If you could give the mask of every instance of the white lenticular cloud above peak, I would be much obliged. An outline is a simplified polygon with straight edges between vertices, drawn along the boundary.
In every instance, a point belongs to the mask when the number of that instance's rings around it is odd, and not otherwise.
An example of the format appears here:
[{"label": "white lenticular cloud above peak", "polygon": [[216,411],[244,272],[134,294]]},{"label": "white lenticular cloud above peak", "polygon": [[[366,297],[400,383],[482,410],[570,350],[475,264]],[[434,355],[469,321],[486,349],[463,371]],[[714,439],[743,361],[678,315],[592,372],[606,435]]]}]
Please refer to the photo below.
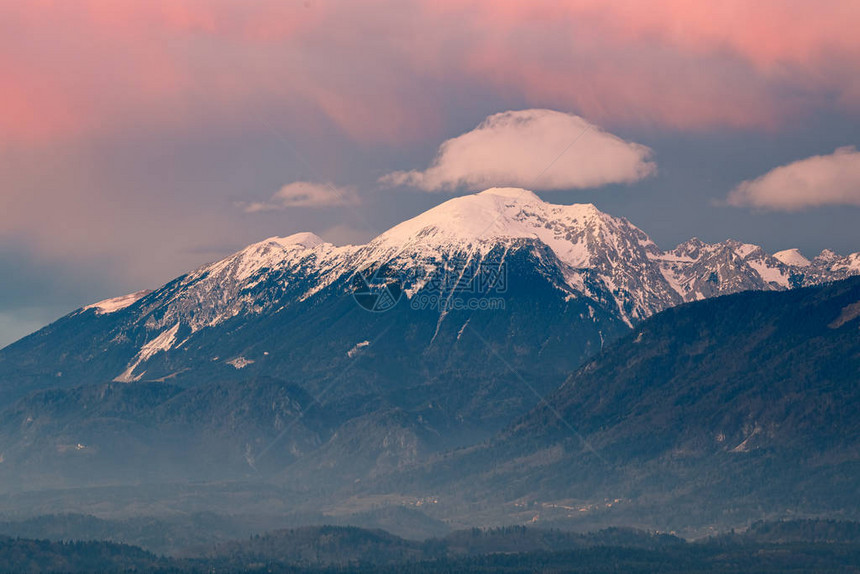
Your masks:
[{"label": "white lenticular cloud above peak", "polygon": [[399,171],[384,175],[379,181],[394,186],[409,186],[428,191],[451,191],[462,188],[470,189],[511,186],[542,190],[595,188],[614,183],[633,183],[656,173],[656,164],[651,160],[652,150],[646,146],[620,138],[576,115],[545,109],[500,112],[490,116],[473,130],[442,143],[431,166],[425,170]]},{"label": "white lenticular cloud above peak", "polygon": [[860,154],[854,146],[847,146],[836,149],[832,154],[814,156],[777,167],[757,178],[740,183],[728,196],[728,204],[738,206],[748,206],[787,211],[794,211],[809,207],[829,205],[847,205],[860,206]]},{"label": "white lenticular cloud above peak", "polygon": [[315,208],[354,205],[358,203],[359,199],[354,188],[350,186],[338,187],[328,183],[318,183],[303,181],[298,181],[282,186],[267,202],[252,202],[243,206],[246,212],[251,213],[280,210],[292,207],[311,207]]}]

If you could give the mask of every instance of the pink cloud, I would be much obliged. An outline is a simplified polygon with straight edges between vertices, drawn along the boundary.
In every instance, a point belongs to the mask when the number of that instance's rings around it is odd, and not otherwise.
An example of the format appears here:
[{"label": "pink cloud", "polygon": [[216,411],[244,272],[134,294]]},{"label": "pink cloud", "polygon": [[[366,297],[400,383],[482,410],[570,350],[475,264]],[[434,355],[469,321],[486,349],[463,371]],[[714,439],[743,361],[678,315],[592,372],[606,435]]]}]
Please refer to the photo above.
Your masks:
[{"label": "pink cloud", "polygon": [[778,167],[755,179],[742,182],[729,194],[728,203],[737,206],[748,206],[779,210],[792,211],[812,206],[835,205],[849,205],[860,206],[860,153],[853,147],[849,146],[836,149],[832,154],[813,156]]},{"label": "pink cloud", "polygon": [[748,2],[744,0],[698,3],[682,1],[526,0],[507,2],[484,0],[374,0],[362,3],[312,0],[306,2],[215,0],[84,0],[75,2],[32,1],[0,4],[0,126],[6,139],[43,141],[153,127],[246,122],[249,110],[279,110],[285,122],[317,113],[360,142],[398,142],[439,135],[443,94],[456,94],[463,86],[482,87],[524,104],[570,111],[609,125],[630,124],[666,126],[681,129],[777,127],[799,111],[835,105],[854,114],[860,110],[860,37],[853,28],[860,19],[860,3],[850,0]]},{"label": "pink cloud", "polygon": [[544,190],[600,187],[612,183],[632,183],[656,173],[656,164],[650,161],[653,152],[645,146],[624,140],[577,116],[544,109],[532,109],[499,113],[488,117],[473,130],[443,142],[432,165],[424,171],[395,172],[384,176],[380,181],[392,185],[408,185],[428,191],[448,191],[464,187],[474,191],[492,187],[519,187]]},{"label": "pink cloud", "polygon": [[337,187],[330,183],[322,183],[300,181],[287,184],[274,193],[268,202],[254,202],[244,205],[244,212],[252,213],[281,210],[296,207],[303,207],[316,208],[355,205],[359,203],[359,198],[354,188],[350,186]]},{"label": "pink cloud", "polygon": [[860,111],[860,101],[853,92],[860,66],[860,42],[852,24],[860,19],[860,3],[838,0],[817,3],[780,1],[747,2],[740,0],[700,3],[670,0],[647,2],[580,0],[557,2],[546,0],[504,3],[480,0],[434,3],[439,17],[466,22],[473,41],[463,58],[474,75],[491,79],[499,89],[519,85],[529,100],[557,108],[574,110],[587,117],[611,123],[644,123],[684,129],[701,129],[715,126],[748,127],[776,127],[800,110],[829,105],[828,98],[835,93],[847,109]]}]

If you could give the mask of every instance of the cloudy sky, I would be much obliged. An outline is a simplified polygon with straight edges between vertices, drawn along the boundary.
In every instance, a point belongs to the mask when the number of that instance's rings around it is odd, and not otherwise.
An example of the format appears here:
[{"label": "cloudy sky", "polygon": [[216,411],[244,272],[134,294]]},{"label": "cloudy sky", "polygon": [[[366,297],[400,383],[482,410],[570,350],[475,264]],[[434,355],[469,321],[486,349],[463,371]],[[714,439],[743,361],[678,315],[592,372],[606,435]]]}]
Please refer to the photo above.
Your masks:
[{"label": "cloudy sky", "polygon": [[161,284],[184,271],[269,236],[310,230],[335,243],[360,242],[448,198],[498,184],[528,187],[553,203],[592,202],[609,213],[627,217],[666,249],[694,235],[711,242],[731,238],[758,243],[773,251],[797,246],[809,257],[826,247],[844,253],[860,250],[860,125],[860,4],[854,0],[785,1],[587,0],[302,0],[0,0],[0,346],[75,308],[103,298]]}]

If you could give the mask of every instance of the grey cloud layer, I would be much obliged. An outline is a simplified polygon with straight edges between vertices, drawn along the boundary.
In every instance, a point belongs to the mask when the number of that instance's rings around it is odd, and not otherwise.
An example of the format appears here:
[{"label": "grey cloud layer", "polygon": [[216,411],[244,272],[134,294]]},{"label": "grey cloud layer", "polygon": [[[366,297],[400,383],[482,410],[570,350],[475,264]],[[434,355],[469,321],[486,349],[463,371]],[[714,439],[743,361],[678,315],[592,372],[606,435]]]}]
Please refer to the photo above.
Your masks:
[{"label": "grey cloud layer", "polygon": [[249,213],[278,210],[294,207],[328,207],[350,205],[357,205],[359,199],[354,188],[349,186],[337,187],[328,183],[318,183],[303,181],[299,181],[285,185],[273,195],[268,202],[253,202],[244,206],[244,210]]}]

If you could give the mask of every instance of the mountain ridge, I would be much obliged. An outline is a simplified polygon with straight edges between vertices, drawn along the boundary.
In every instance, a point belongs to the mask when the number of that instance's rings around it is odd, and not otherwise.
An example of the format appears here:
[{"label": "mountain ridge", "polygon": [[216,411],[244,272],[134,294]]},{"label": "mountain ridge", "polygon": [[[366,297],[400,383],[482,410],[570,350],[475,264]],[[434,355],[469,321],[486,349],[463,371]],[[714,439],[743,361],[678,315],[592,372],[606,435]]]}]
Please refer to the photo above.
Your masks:
[{"label": "mountain ridge", "polygon": [[[669,289],[663,300],[637,310],[628,319],[640,319],[673,304],[749,289],[779,289],[819,283],[860,273],[860,252],[843,257],[825,249],[810,262],[796,249],[788,249],[769,255],[759,246],[732,240],[709,244],[693,238],[668,251],[661,251],[646,234],[623,218],[617,218],[600,211],[592,204],[553,205],[545,202],[532,192],[517,188],[492,188],[479,193],[451,199],[384,232],[366,244],[337,247],[308,232],[266,239],[215,262],[204,265],[186,275],[189,283],[206,275],[223,280],[228,275],[240,281],[248,279],[264,269],[317,262],[321,281],[317,288],[323,288],[335,280],[336,266],[354,270],[379,262],[389,262],[405,255],[420,259],[448,251],[460,251],[470,254],[512,239],[535,239],[548,246],[569,269],[566,279],[570,287],[584,289],[584,280],[571,276],[570,270],[600,269],[605,275],[610,269],[592,247],[602,247],[601,243],[617,243],[619,233],[630,234],[626,254],[638,251],[631,245],[637,243],[648,259],[654,262],[663,278],[649,277],[650,281]],[[95,309],[110,312],[121,310],[136,303],[153,291],[141,291],[87,305],[77,312]],[[694,288],[704,277],[720,287],[711,287],[705,293]],[[731,264],[746,266],[741,280],[726,267]],[[614,254],[613,264],[622,268],[624,262]],[[616,234],[610,234],[605,228],[611,224]],[[640,265],[637,271],[654,272]],[[715,271],[718,281],[710,280]],[[301,297],[314,294],[310,290]]]},{"label": "mountain ridge", "polygon": [[[0,474],[16,480],[49,480],[65,486],[86,479],[86,469],[103,468],[102,483],[129,474],[112,466],[108,453],[124,452],[115,429],[145,428],[138,451],[151,454],[150,465],[197,477],[204,465],[223,479],[286,471],[311,478],[341,473],[344,481],[383,474],[444,450],[483,441],[531,409],[582,364],[655,313],[690,301],[746,290],[784,290],[855,274],[855,258],[825,253],[801,268],[790,267],[755,246],[734,241],[711,245],[693,239],[671,252],[662,252],[640,228],[588,205],[556,206],[516,189],[503,189],[452,199],[360,246],[336,247],[309,233],[263,240],[219,261],[203,265],[155,290],[89,305],[0,351],[0,407],[11,424],[0,430]],[[145,401],[138,411],[98,417],[100,389],[125,384],[129,400]],[[222,437],[222,465],[181,460],[177,455],[192,438],[207,457],[216,451]],[[385,289],[391,303],[384,312],[367,312],[371,285]],[[167,384],[176,397],[153,398],[148,392]],[[295,428],[295,442],[284,429],[295,421]],[[251,419],[256,411],[267,414],[259,424]],[[361,277],[364,291],[357,293],[355,278]],[[161,404],[183,404],[179,411]]]}]

